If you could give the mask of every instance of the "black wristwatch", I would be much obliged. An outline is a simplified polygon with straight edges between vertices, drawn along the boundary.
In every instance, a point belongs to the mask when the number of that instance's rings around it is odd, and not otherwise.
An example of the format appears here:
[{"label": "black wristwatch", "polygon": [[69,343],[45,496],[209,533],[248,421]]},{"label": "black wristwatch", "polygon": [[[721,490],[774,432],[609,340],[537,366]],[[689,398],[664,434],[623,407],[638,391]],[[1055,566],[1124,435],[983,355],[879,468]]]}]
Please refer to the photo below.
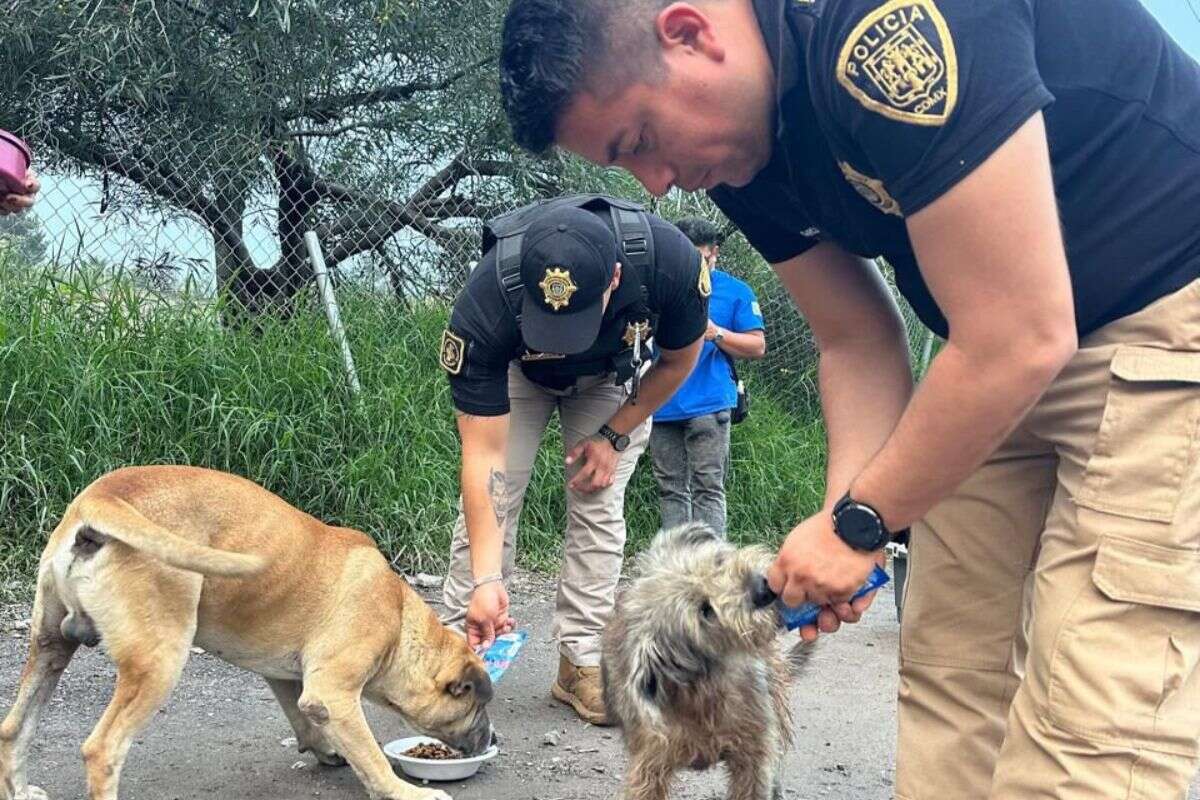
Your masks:
[{"label": "black wristwatch", "polygon": [[848,492],[835,505],[832,512],[833,526],[836,533],[849,546],[860,551],[873,552],[883,547],[893,539],[893,534],[887,530],[878,512],[868,505],[852,500]]},{"label": "black wristwatch", "polygon": [[629,446],[630,438],[628,435],[618,433],[607,424],[603,424],[597,433],[609,441],[615,451],[622,452]]}]

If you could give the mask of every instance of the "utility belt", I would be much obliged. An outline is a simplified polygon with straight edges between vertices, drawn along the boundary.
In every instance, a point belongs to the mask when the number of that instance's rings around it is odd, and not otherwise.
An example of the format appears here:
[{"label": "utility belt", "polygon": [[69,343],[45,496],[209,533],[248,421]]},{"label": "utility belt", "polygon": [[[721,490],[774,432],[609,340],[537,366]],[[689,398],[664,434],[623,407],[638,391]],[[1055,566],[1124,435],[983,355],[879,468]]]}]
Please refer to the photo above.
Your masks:
[{"label": "utility belt", "polygon": [[613,375],[615,385],[625,385],[637,375],[643,375],[650,365],[649,359],[644,354],[649,351],[644,347],[641,359],[636,358],[634,349],[630,346],[612,355],[579,360],[548,358],[544,359],[523,357],[520,361],[521,370],[528,379],[541,386],[560,391],[570,387],[581,377],[604,375]]}]

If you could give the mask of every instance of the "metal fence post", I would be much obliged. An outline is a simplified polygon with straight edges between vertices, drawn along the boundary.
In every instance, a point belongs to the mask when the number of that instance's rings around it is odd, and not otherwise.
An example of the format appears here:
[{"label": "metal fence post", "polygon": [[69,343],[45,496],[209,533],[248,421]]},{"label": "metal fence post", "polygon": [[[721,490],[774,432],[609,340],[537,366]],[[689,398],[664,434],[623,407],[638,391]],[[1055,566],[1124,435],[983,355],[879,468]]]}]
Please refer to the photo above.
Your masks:
[{"label": "metal fence post", "polygon": [[341,321],[339,308],[317,235],[312,231],[307,231],[304,236],[305,243],[312,264],[317,285],[327,317],[332,336],[342,353],[348,381],[352,394],[359,395],[361,388],[344,328]]}]

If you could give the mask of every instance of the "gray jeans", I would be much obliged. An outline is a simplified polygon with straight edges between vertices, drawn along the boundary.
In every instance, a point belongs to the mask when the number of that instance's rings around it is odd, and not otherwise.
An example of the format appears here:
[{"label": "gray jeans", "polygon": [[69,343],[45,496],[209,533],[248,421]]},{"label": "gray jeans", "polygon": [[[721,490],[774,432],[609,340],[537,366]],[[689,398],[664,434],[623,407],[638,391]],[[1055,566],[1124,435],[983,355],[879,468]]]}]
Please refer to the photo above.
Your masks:
[{"label": "gray jeans", "polygon": [[724,487],[730,442],[730,410],[723,410],[685,420],[663,422],[655,421],[651,433],[649,446],[654,474],[659,485],[662,528],[668,528],[694,520],[705,522],[724,537],[726,530],[726,504]]}]

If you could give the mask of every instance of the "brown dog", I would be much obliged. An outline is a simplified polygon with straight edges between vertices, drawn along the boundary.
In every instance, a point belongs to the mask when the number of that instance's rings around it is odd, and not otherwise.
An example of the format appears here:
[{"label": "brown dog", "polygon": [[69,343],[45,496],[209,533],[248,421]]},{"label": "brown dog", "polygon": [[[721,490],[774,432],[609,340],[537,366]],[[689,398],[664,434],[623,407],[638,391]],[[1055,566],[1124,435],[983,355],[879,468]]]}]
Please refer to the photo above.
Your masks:
[{"label": "brown dog", "polygon": [[353,530],[327,526],[253,483],[232,475],[191,467],[153,466],[121,469],[100,478],[77,497],[50,538],[41,558],[28,659],[14,706],[0,729],[0,800],[37,800],[47,795],[26,782],[26,757],[40,714],[77,646],[103,643],[119,671],[112,702],[83,746],[90,800],[116,800],[120,771],[132,740],[171,693],[193,645],[265,677],[295,731],[301,752],[311,750],[323,764],[350,764],[374,800],[450,800],[444,792],[412,786],[398,778],[369,730],[360,702],[361,696],[393,709],[418,730],[473,755],[487,749],[494,737],[485,707],[493,689],[480,659],[460,636],[443,627],[423,600],[391,568],[368,536]]}]

